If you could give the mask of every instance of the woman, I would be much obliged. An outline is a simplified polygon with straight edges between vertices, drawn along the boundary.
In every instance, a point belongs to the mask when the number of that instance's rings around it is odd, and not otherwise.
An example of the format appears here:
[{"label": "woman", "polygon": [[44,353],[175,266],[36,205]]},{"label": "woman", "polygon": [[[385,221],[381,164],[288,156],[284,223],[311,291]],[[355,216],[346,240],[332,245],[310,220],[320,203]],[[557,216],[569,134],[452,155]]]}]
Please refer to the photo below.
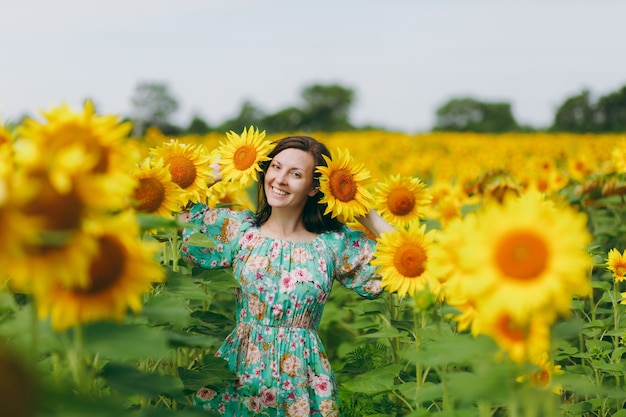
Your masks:
[{"label": "woman", "polygon": [[[338,416],[336,382],[323,346],[316,332],[334,279],[366,298],[377,297],[381,292],[380,283],[370,262],[375,244],[361,231],[352,230],[336,219],[323,214],[326,207],[320,204],[319,175],[315,172],[316,166],[327,165],[322,155],[331,156],[324,145],[309,136],[291,136],[278,140],[259,176],[257,212],[209,208],[202,204],[195,205],[184,218],[217,243],[216,248],[203,248],[182,244],[183,257],[189,262],[204,268],[232,267],[239,286],[237,293],[237,325],[215,355],[228,361],[230,369],[238,375],[239,381],[221,393],[205,388],[196,393],[196,405],[229,416],[267,415],[272,416]],[[376,236],[392,228],[374,212],[358,220]],[[183,230],[183,243],[198,229],[188,228]]]}]

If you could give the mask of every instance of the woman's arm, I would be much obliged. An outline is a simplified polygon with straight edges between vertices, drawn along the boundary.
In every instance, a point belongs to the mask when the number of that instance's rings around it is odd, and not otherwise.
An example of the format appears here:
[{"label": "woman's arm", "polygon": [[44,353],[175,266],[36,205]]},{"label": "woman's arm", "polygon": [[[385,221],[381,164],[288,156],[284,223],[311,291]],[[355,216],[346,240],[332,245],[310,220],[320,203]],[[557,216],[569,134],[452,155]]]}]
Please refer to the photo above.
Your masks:
[{"label": "woman's arm", "polygon": [[364,216],[358,217],[355,219],[358,221],[374,235],[378,238],[382,233],[389,232],[395,230],[395,228],[383,219],[377,212],[372,209]]}]

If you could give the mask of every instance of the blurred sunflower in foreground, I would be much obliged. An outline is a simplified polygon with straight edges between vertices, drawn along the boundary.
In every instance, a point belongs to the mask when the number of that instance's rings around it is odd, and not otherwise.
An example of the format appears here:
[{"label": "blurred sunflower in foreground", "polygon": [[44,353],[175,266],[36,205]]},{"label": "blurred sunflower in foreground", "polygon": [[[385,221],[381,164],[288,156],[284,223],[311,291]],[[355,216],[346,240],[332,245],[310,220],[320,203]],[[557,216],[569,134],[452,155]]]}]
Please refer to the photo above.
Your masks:
[{"label": "blurred sunflower in foreground", "polygon": [[365,187],[370,178],[370,172],[365,168],[363,163],[356,164],[347,150],[338,149],[331,152],[331,157],[323,156],[328,166],[318,166],[316,170],[320,175],[320,189],[323,195],[318,204],[328,204],[324,214],[331,213],[331,217],[340,217],[346,222],[352,222],[357,217],[368,214],[373,197]]},{"label": "blurred sunflower in foreground", "polygon": [[251,126],[248,129],[244,128],[243,132],[239,135],[232,131],[226,132],[227,140],[220,143],[216,153],[219,158],[219,163],[222,168],[221,172],[223,181],[238,183],[241,188],[245,187],[256,180],[258,172],[262,170],[260,163],[269,160],[268,154],[272,147],[271,142],[265,139],[266,131],[259,132],[258,128]]},{"label": "blurred sunflower in foreground", "polygon": [[124,318],[128,309],[138,313],[143,304],[142,295],[150,290],[153,283],[162,281],[165,277],[164,271],[158,262],[156,256],[161,246],[155,241],[144,240],[140,239],[139,225],[132,211],[127,211],[114,217],[89,225],[89,236],[94,240],[95,254],[90,258],[88,267],[85,271],[84,285],[69,286],[58,283],[49,286],[47,291],[37,294],[38,313],[41,318],[50,317],[52,326],[55,330],[62,330],[75,325],[111,318],[120,320]]},{"label": "blurred sunflower in foreground", "polygon": [[[42,113],[44,122],[28,118],[18,127],[15,144],[16,162],[26,170],[27,175],[43,178],[56,193],[66,196],[71,195],[83,204],[85,209],[108,210],[117,210],[128,205],[128,196],[135,184],[128,172],[133,166],[135,153],[127,149],[125,140],[132,127],[129,122],[120,122],[117,115],[97,115],[91,101],[86,101],[82,112],[76,112],[64,104]],[[36,196],[33,204],[37,205]]]},{"label": "blurred sunflower in foreground", "polygon": [[549,389],[556,394],[561,394],[563,390],[562,385],[553,383],[553,377],[556,375],[560,375],[564,374],[561,365],[555,365],[554,360],[550,359],[549,355],[545,351],[530,360],[535,369],[517,378],[517,382],[523,383],[527,382],[534,386],[545,389]]},{"label": "blurred sunflower in foreground", "polygon": [[[76,112],[64,104],[43,113],[44,122],[28,119],[16,129],[17,134],[12,144],[0,146],[0,225],[8,239],[0,239],[1,249],[7,249],[0,260],[8,281],[8,290],[32,296],[41,318],[50,317],[54,328],[58,330],[85,322],[109,318],[120,318],[129,310],[136,311],[140,307],[143,294],[150,289],[151,284],[163,280],[163,273],[152,242],[142,239],[132,208],[133,194],[138,182],[131,174],[131,168],[135,166],[136,148],[125,143],[131,124],[118,122],[117,116],[97,115],[91,103],[86,102],[82,111]],[[3,146],[11,146],[10,152]]]},{"label": "blurred sunflower in foreground", "polygon": [[471,332],[491,334],[516,360],[523,360],[522,356],[532,353],[528,348],[528,340],[546,333],[545,328],[559,316],[567,316],[571,311],[573,297],[590,295],[591,287],[589,274],[592,263],[586,248],[592,239],[586,227],[586,216],[567,206],[558,207],[541,194],[532,192],[498,203],[487,204],[452,227],[443,230],[439,240],[444,251],[434,253],[435,263],[440,265],[450,260],[455,268],[447,268],[444,285],[445,298],[459,308],[461,316],[465,307],[470,305],[480,327]]},{"label": "blurred sunflower in foreground", "polygon": [[132,175],[137,179],[138,183],[133,195],[133,199],[136,203],[136,210],[145,213],[159,215],[165,217],[171,217],[172,213],[180,211],[183,206],[189,201],[189,195],[180,186],[172,181],[171,173],[165,165],[162,159],[146,158],[133,170]]}]

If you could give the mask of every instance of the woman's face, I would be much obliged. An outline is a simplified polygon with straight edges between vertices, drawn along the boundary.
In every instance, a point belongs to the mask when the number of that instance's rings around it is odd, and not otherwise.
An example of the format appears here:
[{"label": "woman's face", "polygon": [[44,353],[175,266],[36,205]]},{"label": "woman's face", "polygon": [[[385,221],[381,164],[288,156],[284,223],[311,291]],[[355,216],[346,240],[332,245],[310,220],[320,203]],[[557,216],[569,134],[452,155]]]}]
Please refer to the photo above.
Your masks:
[{"label": "woman's face", "polygon": [[280,152],[271,160],[265,175],[264,185],[267,202],[273,208],[286,208],[293,207],[294,209],[302,211],[308,197],[314,195],[318,191],[313,185],[313,175],[315,167],[315,162],[313,156],[308,152],[293,148],[289,148]]}]

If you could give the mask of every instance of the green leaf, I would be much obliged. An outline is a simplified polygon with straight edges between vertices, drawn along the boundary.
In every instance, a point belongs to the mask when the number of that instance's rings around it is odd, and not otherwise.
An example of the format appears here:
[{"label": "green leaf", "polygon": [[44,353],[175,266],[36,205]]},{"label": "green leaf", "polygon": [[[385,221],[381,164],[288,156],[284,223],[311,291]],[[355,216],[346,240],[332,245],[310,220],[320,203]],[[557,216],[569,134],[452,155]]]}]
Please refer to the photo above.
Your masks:
[{"label": "green leaf", "polygon": [[626,348],[624,347],[619,347],[613,351],[611,355],[611,359],[614,363],[615,362],[621,361],[621,358],[624,353],[626,353]]},{"label": "green leaf", "polygon": [[171,324],[180,327],[184,327],[190,324],[190,316],[184,299],[176,297],[164,295],[158,295],[149,299],[144,306],[142,310],[142,315],[146,317],[150,323],[158,325],[161,324]]},{"label": "green leaf", "polygon": [[202,233],[192,233],[189,237],[186,244],[190,246],[196,246],[208,248],[212,248],[216,247],[215,242],[204,234]]},{"label": "green leaf", "polygon": [[165,288],[171,293],[188,300],[205,300],[209,297],[204,289],[190,277],[183,275],[173,274],[168,276]]},{"label": "green leaf", "polygon": [[228,268],[229,269],[207,270],[203,270],[199,273],[193,275],[193,279],[202,280],[201,282],[207,284],[208,288],[215,291],[222,290],[228,290],[232,288],[238,287],[238,283],[233,274],[232,269]]},{"label": "green leaf", "polygon": [[394,364],[382,368],[378,368],[358,376],[351,380],[344,383],[343,386],[350,391],[368,394],[376,394],[393,390],[395,380],[398,376],[403,367],[401,364]]},{"label": "green leaf", "polygon": [[221,327],[228,326],[234,324],[233,320],[222,314],[211,312],[213,311],[197,310],[191,313],[192,318],[197,318],[206,323],[210,325]]},{"label": "green leaf", "polygon": [[185,389],[195,391],[202,387],[210,387],[218,391],[225,389],[228,383],[238,380],[236,374],[229,370],[228,364],[223,358],[219,358],[212,356],[208,356],[204,358],[204,364],[198,369],[191,370],[181,367],[177,369]]},{"label": "green leaf", "polygon": [[482,359],[488,358],[494,353],[496,348],[493,340],[485,336],[474,337],[468,334],[450,334],[443,335],[437,340],[423,343],[422,348],[418,350],[408,350],[401,353],[402,357],[413,363],[418,363],[428,366],[444,366],[450,364],[470,364]]},{"label": "green leaf", "polygon": [[215,338],[207,336],[207,334],[195,334],[188,331],[182,332],[167,332],[169,344],[173,348],[182,347],[205,348],[209,348],[215,346],[216,342],[222,342],[224,337]]},{"label": "green leaf", "polygon": [[144,373],[135,368],[128,365],[109,363],[102,370],[100,374],[109,386],[114,389],[125,395],[142,395],[151,398],[156,398],[161,395],[165,395],[171,398],[179,400],[184,400],[183,385],[182,381],[178,378],[171,375],[162,375],[155,373]]},{"label": "green leaf", "polygon": [[480,400],[488,400],[492,402],[506,399],[509,392],[509,385],[505,382],[514,380],[512,373],[505,367],[494,366],[482,371],[479,375],[468,372],[448,373],[448,387],[450,396],[462,404],[473,404]]},{"label": "green leaf", "polygon": [[369,333],[364,334],[358,337],[361,338],[365,338],[369,339],[374,338],[397,338],[406,336],[406,333],[400,332],[397,328],[389,327],[384,329]]},{"label": "green leaf", "polygon": [[422,387],[418,387],[416,381],[399,384],[394,387],[404,398],[414,402],[424,403],[434,401],[443,398],[443,387],[441,384],[437,384],[426,382]]},{"label": "green leaf", "polygon": [[611,289],[612,285],[612,284],[607,282],[594,280],[594,281],[591,282],[591,286],[594,288],[601,289],[608,291]]},{"label": "green leaf", "polygon": [[157,328],[149,327],[146,325],[124,324],[119,324],[110,322],[94,323],[84,328],[84,341],[86,350],[97,353],[113,360],[138,360],[150,358],[168,358],[170,353],[166,334]]},{"label": "green leaf", "polygon": [[151,214],[142,213],[138,213],[137,219],[142,230],[160,229],[164,228],[168,229],[177,229],[181,226],[179,222],[172,218],[167,218],[163,216]]}]

